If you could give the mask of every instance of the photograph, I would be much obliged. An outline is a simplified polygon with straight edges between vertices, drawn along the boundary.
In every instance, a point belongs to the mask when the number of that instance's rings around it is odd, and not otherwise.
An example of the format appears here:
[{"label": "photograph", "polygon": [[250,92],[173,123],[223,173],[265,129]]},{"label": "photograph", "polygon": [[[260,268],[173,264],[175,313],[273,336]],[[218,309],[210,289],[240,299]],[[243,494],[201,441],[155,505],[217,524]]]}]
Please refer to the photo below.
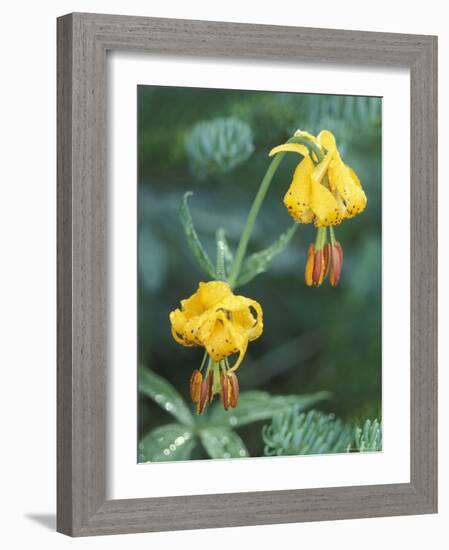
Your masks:
[{"label": "photograph", "polygon": [[449,133],[438,131],[438,106],[446,108],[449,39],[440,1],[416,10],[381,0],[369,9],[354,0],[306,5],[288,1],[279,6],[234,2],[83,2],[7,3],[3,11],[2,115],[3,147],[2,286],[4,390],[1,397],[4,549],[113,550],[127,544],[134,550],[246,549],[275,550],[286,540],[307,548],[380,550],[398,540],[409,550],[419,550],[448,535],[449,499],[444,466],[449,456],[447,438],[437,436],[449,416],[444,384],[449,353],[439,362],[438,320],[449,312],[444,300],[445,285],[438,285],[438,250],[443,246],[447,185],[438,185],[438,151],[445,151]]},{"label": "photograph", "polygon": [[139,85],[138,90],[138,416],[138,463],[152,462],[382,451],[381,273],[382,99],[375,97]]}]

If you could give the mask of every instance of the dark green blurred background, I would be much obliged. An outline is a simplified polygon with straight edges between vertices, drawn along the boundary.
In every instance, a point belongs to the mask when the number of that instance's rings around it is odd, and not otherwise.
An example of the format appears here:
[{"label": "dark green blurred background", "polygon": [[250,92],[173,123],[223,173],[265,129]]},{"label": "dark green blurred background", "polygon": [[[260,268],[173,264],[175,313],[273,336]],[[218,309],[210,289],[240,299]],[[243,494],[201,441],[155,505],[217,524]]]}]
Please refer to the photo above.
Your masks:
[{"label": "dark green blurred background", "polygon": [[[203,351],[198,348],[184,348],[172,340],[168,314],[196,290],[199,281],[204,279],[193,260],[178,217],[180,200],[185,190],[195,191],[189,202],[197,231],[211,257],[215,257],[215,230],[222,225],[227,229],[230,242],[235,248],[243,228],[248,210],[269,163],[268,152],[274,146],[284,142],[299,128],[314,133],[326,128],[334,133],[344,161],[357,171],[368,198],[368,206],[362,214],[336,227],[336,234],[344,249],[344,266],[339,288],[331,288],[327,281],[319,288],[306,288],[303,277],[307,245],[316,238],[313,226],[301,226],[286,251],[276,258],[271,269],[237,291],[260,302],[264,312],[264,333],[260,339],[251,343],[239,374],[241,390],[260,389],[281,395],[329,390],[333,397],[318,408],[350,421],[381,416],[381,98],[143,86],[138,86],[139,251],[139,361],[170,381],[187,400],[190,374],[200,363]],[[191,131],[198,122],[211,120],[219,117],[234,117],[251,128],[254,151],[245,162],[230,170],[214,170],[205,162],[202,172],[189,150],[194,144]],[[288,153],[277,172],[256,224],[248,252],[253,252],[268,245],[292,223],[281,201],[300,156]],[[139,396],[139,435],[170,421],[170,416],[145,396]],[[238,430],[253,456],[262,454],[263,445],[258,424]]]}]

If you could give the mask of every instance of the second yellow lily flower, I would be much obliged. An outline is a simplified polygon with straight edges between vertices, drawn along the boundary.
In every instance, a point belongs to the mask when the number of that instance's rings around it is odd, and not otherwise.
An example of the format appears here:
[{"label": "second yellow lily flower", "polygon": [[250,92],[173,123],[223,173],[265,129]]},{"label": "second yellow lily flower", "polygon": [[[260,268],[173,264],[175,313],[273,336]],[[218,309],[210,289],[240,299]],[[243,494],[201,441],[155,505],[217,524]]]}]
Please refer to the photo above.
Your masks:
[{"label": "second yellow lily flower", "polygon": [[[260,304],[256,301],[233,293],[228,283],[221,281],[200,282],[197,291],[187,299],[181,301],[181,306],[170,313],[173,339],[185,347],[200,346],[206,350],[205,358],[201,367],[192,373],[190,388],[192,400],[197,403],[197,413],[201,415],[206,404],[211,402],[215,393],[220,393],[225,409],[237,406],[239,387],[235,372],[241,364],[246,353],[248,343],[260,337],[263,331],[263,313]],[[238,353],[238,358],[232,366],[228,364],[228,357]]]}]

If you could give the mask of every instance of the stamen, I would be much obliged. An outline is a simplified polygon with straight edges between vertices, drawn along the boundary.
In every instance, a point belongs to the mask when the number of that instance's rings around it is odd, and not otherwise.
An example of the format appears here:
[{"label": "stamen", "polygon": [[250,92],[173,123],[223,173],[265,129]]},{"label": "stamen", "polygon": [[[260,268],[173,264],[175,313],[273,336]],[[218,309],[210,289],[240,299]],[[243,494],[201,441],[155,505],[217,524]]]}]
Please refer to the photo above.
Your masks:
[{"label": "stamen", "polygon": [[209,404],[212,403],[214,395],[214,373],[213,368],[210,368],[209,371],[207,379],[208,385],[208,391],[207,400]]},{"label": "stamen", "polygon": [[196,369],[192,372],[192,374],[190,380],[190,395],[193,402],[197,402],[199,400],[200,396],[200,390],[203,379],[203,377],[200,371]]},{"label": "stamen", "polygon": [[205,406],[207,402],[208,394],[208,390],[209,386],[208,381],[206,378],[202,380],[200,391],[200,395],[199,400],[197,406],[197,414],[200,415],[204,410]]},{"label": "stamen", "polygon": [[238,379],[235,373],[231,372],[229,375],[230,391],[230,406],[234,409],[237,405],[239,397],[239,386]]},{"label": "stamen", "polygon": [[227,411],[229,407],[229,388],[228,377],[224,371],[222,371],[220,375],[221,383],[221,398],[223,402],[224,409]]}]

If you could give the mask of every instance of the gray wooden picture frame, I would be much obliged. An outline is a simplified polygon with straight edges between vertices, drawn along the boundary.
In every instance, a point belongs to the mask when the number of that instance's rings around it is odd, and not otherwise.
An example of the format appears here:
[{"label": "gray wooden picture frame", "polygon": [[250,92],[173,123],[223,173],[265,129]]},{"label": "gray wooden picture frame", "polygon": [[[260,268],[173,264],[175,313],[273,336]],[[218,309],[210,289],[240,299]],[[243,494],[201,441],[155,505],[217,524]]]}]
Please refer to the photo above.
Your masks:
[{"label": "gray wooden picture frame", "polygon": [[[57,530],[74,536],[221,527],[430,513],[437,512],[437,37],[430,36],[318,29],[75,13],[58,18],[58,436]],[[162,54],[325,63],[378,65],[409,68],[411,76],[411,373],[411,483],[136,499],[106,500],[106,387],[108,363],[107,342],[107,244],[108,238],[106,156],[106,54],[110,49]],[[404,266],[397,266],[397,272],[384,275],[399,277]]]}]

